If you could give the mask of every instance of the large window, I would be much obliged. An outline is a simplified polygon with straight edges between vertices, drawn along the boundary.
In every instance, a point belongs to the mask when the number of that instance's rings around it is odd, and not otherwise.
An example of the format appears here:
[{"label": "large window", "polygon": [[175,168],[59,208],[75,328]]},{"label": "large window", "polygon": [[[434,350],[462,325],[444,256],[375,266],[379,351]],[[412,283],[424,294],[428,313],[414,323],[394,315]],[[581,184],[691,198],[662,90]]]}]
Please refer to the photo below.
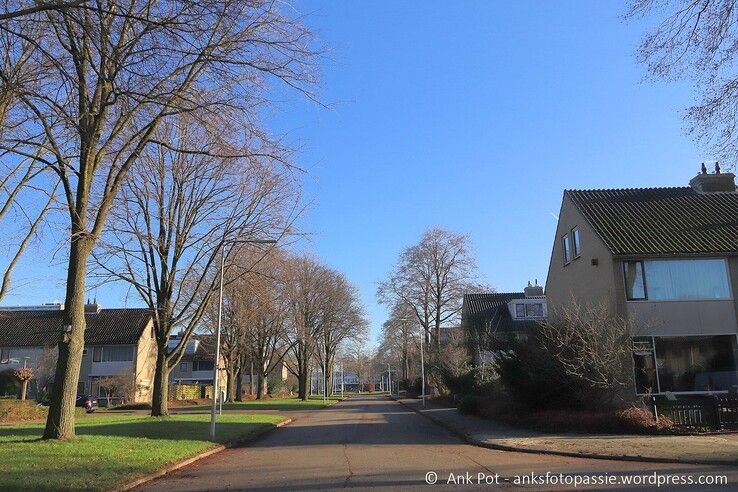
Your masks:
[{"label": "large window", "polygon": [[690,259],[686,260],[659,260],[629,261],[624,263],[624,270],[627,300],[652,300],[656,301],[671,300],[693,300],[730,299],[730,293],[726,262],[721,259]]},{"label": "large window", "polygon": [[127,346],[114,346],[94,347],[93,352],[93,362],[124,362],[133,361],[134,357],[134,346],[129,345]]},{"label": "large window", "polygon": [[11,349],[9,348],[0,348],[0,364],[7,364],[10,362],[11,354]]},{"label": "large window", "polygon": [[521,318],[525,317],[526,313],[525,306],[523,303],[517,303],[519,304],[515,304],[516,316],[516,318]]},{"label": "large window", "polygon": [[571,262],[572,260],[571,243],[569,234],[565,234],[562,238],[563,259],[565,265]]},{"label": "large window", "polygon": [[738,383],[736,360],[736,335],[721,335],[718,336],[656,337],[655,349],[660,387],[661,392],[670,391],[674,392],[695,391],[723,391],[728,390]]}]

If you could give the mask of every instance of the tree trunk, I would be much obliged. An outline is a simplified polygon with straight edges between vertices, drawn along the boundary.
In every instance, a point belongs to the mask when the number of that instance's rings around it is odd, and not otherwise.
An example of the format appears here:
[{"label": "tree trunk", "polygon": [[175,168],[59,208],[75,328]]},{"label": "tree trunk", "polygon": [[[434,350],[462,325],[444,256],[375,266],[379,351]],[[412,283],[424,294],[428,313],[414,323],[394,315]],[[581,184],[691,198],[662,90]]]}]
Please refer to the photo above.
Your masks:
[{"label": "tree trunk", "polygon": [[239,367],[236,373],[236,390],[235,401],[239,402],[243,401],[243,380],[242,382],[243,376],[243,365],[239,365]]},{"label": "tree trunk", "polygon": [[168,416],[168,384],[169,368],[166,360],[167,344],[159,342],[158,347],[153,389],[151,416]]},{"label": "tree trunk", "polygon": [[27,394],[28,380],[23,380],[21,383],[21,401],[25,401],[26,399]]},{"label": "tree trunk", "polygon": [[252,361],[250,364],[250,395],[254,395],[255,393],[254,378],[255,376],[254,365]]},{"label": "tree trunk", "polygon": [[226,386],[226,401],[230,402],[234,402],[235,378],[234,371],[235,370],[231,369],[226,372],[227,379]]},{"label": "tree trunk", "polygon": [[90,248],[87,244],[88,239],[83,239],[85,231],[73,222],[67,277],[65,307],[63,318],[64,324],[70,326],[58,344],[58,355],[54,383],[50,400],[50,406],[43,439],[71,439],[75,437],[75,405],[84,345],[85,324],[85,289],[87,266]]},{"label": "tree trunk", "polygon": [[298,398],[306,402],[308,398],[308,384],[309,372],[306,367],[301,364],[299,365],[302,366],[298,371]]},{"label": "tree trunk", "polygon": [[267,376],[264,370],[260,370],[258,376],[256,399],[262,399],[266,397],[267,393],[268,386],[267,381]]}]

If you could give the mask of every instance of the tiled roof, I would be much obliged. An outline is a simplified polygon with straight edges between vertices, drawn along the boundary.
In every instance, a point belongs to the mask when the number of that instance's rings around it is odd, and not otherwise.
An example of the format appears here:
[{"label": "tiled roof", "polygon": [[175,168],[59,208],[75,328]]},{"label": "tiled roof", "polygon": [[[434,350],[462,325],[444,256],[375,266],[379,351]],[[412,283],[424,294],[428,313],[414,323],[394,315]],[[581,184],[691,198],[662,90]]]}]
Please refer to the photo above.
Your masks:
[{"label": "tiled roof", "polygon": [[569,190],[565,192],[614,255],[685,255],[738,254],[738,192],[718,192],[700,193],[689,187],[665,188],[582,190]]},{"label": "tiled roof", "polygon": [[487,321],[491,320],[494,324],[498,332],[506,332],[522,330],[526,330],[537,326],[539,322],[531,320],[513,320],[506,305],[512,300],[519,299],[526,299],[524,292],[517,292],[515,293],[481,293],[465,294],[463,299],[462,318],[462,323],[466,322]]},{"label": "tiled roof", "polygon": [[[21,311],[4,310],[0,309],[0,346],[9,347],[34,346],[52,346],[58,343],[63,330],[62,311],[57,310]],[[121,309],[101,309],[98,313],[86,313],[87,327],[85,333],[85,344],[90,345],[102,345],[135,344],[151,319],[150,310],[141,308],[123,308]]]}]

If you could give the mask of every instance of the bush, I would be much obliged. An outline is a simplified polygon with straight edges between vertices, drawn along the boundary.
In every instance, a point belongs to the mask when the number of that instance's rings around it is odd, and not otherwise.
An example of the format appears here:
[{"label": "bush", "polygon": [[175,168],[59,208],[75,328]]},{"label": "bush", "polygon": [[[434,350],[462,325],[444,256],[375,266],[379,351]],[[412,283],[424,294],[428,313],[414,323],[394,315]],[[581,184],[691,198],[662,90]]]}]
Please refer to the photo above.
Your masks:
[{"label": "bush", "polygon": [[370,393],[373,393],[375,390],[375,385],[373,382],[370,382],[366,383],[366,391]]},{"label": "bush", "polygon": [[17,422],[46,419],[48,412],[48,408],[36,405],[35,402],[29,401],[2,399],[0,402],[0,422]]},{"label": "bush", "polygon": [[457,407],[458,411],[463,414],[476,415],[480,415],[482,406],[482,400],[479,396],[471,395],[467,395],[462,397]]}]

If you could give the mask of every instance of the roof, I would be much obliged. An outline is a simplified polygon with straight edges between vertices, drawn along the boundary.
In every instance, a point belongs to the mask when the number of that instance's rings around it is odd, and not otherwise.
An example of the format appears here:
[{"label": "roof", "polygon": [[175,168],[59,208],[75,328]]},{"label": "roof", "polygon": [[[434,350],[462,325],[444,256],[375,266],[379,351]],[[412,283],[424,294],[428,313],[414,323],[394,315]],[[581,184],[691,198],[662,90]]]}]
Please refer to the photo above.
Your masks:
[{"label": "roof", "polygon": [[699,192],[690,187],[663,188],[580,190],[569,190],[565,192],[614,255],[662,255],[671,256],[722,254],[738,254],[738,192]]},{"label": "roof", "polygon": [[[511,315],[507,306],[510,301],[518,299],[528,299],[523,292],[517,292],[513,293],[479,293],[465,294],[463,299],[462,322],[467,321],[485,321],[492,320],[496,326],[497,331],[504,332],[524,330],[538,326],[539,321],[535,320],[513,320]],[[541,297],[540,300],[545,300],[545,297]]]},{"label": "roof", "polygon": [[[57,344],[63,331],[63,311],[57,310],[14,311],[0,309],[0,346],[10,347],[33,346],[52,346]],[[102,309],[96,313],[86,313],[87,327],[85,333],[85,345],[120,345],[137,343],[143,331],[151,320],[150,310],[142,308],[122,308],[118,309]]]}]

